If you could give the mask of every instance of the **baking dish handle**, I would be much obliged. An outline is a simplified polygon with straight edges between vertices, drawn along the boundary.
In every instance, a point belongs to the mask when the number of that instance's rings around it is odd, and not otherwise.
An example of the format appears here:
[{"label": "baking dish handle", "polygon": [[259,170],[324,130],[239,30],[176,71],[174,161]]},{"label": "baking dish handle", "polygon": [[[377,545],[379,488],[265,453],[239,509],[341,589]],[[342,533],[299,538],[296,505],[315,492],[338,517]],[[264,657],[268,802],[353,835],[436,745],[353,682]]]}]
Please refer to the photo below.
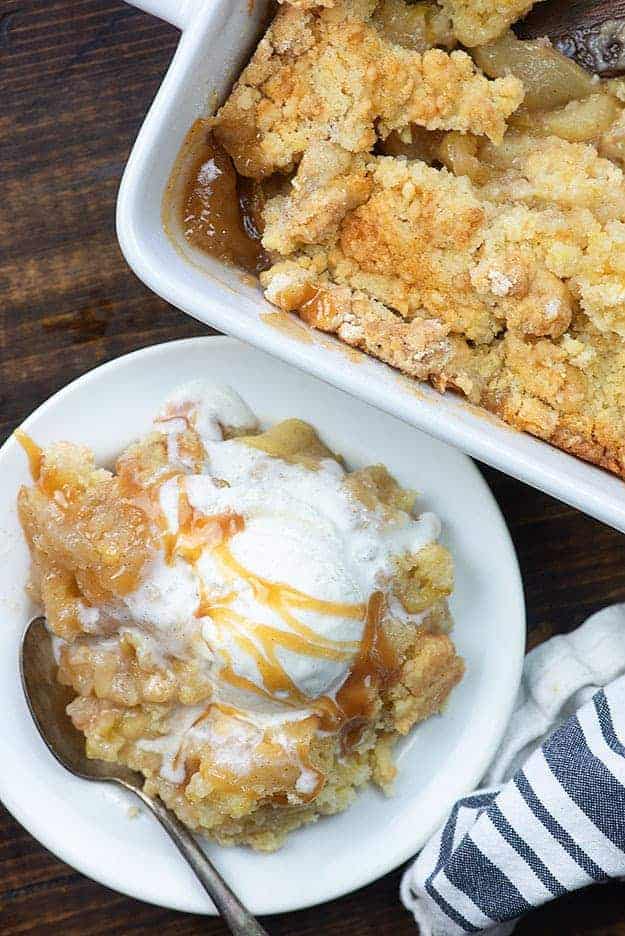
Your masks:
[{"label": "baking dish handle", "polygon": [[162,19],[183,30],[189,21],[192,4],[195,0],[160,0],[127,0],[127,2],[136,7],[152,14]]}]

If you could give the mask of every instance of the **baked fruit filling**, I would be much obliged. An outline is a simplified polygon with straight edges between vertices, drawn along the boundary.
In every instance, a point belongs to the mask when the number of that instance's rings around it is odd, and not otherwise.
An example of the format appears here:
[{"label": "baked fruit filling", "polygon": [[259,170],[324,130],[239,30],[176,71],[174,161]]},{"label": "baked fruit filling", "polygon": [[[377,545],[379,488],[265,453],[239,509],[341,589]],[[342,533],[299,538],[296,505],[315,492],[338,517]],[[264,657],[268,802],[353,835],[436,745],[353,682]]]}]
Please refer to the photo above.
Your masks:
[{"label": "baked fruit filling", "polygon": [[[334,0],[283,4],[217,116],[197,126],[212,154],[199,161],[205,178],[218,153],[220,169],[202,189],[209,217],[212,194],[227,182],[243,208],[245,232],[255,244],[254,263],[268,301],[440,390],[451,387],[511,424],[624,476],[625,472],[625,180],[625,84],[622,79],[598,80],[543,41],[520,41],[509,27],[532,6],[524,0],[494,3],[475,0],[406,3],[402,0]],[[187,213],[189,239],[198,243],[198,205]],[[199,245],[211,250],[210,237]]]},{"label": "baked fruit filling", "polygon": [[346,808],[369,779],[389,793],[395,776],[392,746],[418,722],[439,711],[464,670],[448,634],[451,622],[446,599],[454,588],[451,556],[438,541],[440,523],[432,513],[418,513],[414,493],[401,488],[382,465],[349,471],[308,424],[290,418],[261,432],[248,406],[229,389],[196,383],[179,388],[160,410],[148,435],[119,455],[113,472],[97,467],[89,448],[62,442],[41,450],[24,436],[35,483],[21,489],[17,508],[32,556],[31,594],[42,604],[55,647],[59,680],[77,693],[67,710],[75,726],[85,734],[87,755],[131,766],[145,774],[147,791],[160,796],[186,824],[224,844],[247,843],[260,850],[275,850],[296,827]]}]

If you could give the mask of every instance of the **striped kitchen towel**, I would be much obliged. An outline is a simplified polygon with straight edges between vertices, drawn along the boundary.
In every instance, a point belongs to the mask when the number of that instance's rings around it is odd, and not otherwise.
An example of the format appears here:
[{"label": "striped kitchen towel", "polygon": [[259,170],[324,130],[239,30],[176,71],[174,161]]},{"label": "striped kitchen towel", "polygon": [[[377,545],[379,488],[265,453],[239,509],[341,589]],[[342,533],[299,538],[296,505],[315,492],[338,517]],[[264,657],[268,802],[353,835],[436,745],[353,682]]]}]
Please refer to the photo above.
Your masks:
[{"label": "striped kitchen towel", "polygon": [[486,931],[491,936],[511,933],[517,919],[534,907],[592,883],[625,876],[625,605],[615,605],[597,613],[572,634],[554,637],[528,654],[516,706],[505,737],[484,780],[484,788],[458,801],[442,828],[434,835],[402,880],[401,899],[413,913],[423,936],[448,936]]}]

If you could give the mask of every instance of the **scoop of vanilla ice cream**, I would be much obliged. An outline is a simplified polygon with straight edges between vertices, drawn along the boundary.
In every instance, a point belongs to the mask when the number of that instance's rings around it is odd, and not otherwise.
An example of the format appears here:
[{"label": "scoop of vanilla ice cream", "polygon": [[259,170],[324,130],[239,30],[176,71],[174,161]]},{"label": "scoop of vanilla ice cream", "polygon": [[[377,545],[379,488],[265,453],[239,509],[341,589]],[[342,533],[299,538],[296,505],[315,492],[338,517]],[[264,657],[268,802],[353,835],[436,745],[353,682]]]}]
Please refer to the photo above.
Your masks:
[{"label": "scoop of vanilla ice cream", "polygon": [[253,432],[258,428],[258,420],[243,399],[230,386],[199,379],[184,384],[174,390],[160,409],[155,420],[156,424],[187,408],[192,412],[195,428],[203,441],[222,441],[225,429],[230,429]]},{"label": "scoop of vanilla ice cream", "polygon": [[[184,493],[196,519],[237,515],[243,521],[223,546],[206,545],[192,562],[179,555],[169,565],[160,552],[147,569],[140,586],[123,600],[124,623],[148,631],[174,654],[189,652],[184,633],[201,631],[205,661],[215,685],[215,698],[232,703],[261,718],[293,717],[293,698],[267,678],[267,667],[277,667],[297,691],[303,711],[307,700],[336,695],[358,654],[365,624],[367,603],[373,592],[388,585],[395,556],[418,550],[438,537],[441,525],[431,513],[417,518],[401,511],[391,520],[383,508],[369,509],[348,489],[343,468],[334,459],[322,459],[317,470],[272,456],[235,438],[224,440],[222,427],[253,431],[258,422],[244,402],[229,388],[196,382],[178,389],[162,408],[156,421],[169,420],[168,433],[176,433],[175,416],[184,412],[200,436],[206,452],[205,472],[184,476]],[[157,491],[161,510],[170,535],[178,534],[180,478],[167,479]],[[201,604],[201,596],[208,596],[208,608]]]}]

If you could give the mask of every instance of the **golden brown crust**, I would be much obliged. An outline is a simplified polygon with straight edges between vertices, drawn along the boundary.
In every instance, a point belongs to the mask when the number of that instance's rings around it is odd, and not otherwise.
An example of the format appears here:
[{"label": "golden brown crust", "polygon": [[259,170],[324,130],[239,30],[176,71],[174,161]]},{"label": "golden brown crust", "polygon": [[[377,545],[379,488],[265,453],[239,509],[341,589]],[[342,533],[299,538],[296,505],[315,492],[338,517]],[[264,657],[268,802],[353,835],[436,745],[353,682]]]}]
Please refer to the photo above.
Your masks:
[{"label": "golden brown crust", "polygon": [[421,53],[389,41],[371,19],[376,6],[375,0],[343,0],[331,8],[317,8],[311,11],[282,6],[232,93],[213,121],[215,136],[232,157],[239,174],[261,178],[276,171],[289,172],[312,143],[330,141],[351,153],[368,152],[379,137],[414,123],[433,129],[446,129],[483,134],[496,141],[502,138],[508,116],[520,105],[523,95],[521,83],[511,76],[491,81],[478,73],[470,57],[462,51],[448,53],[436,47]]},{"label": "golden brown crust", "polygon": [[444,634],[424,634],[420,640],[418,652],[412,654],[403,667],[401,680],[389,692],[392,708],[394,729],[401,734],[406,734],[416,722],[420,722],[441,710],[451,690],[460,680],[464,672],[464,663],[457,655],[449,637]]},{"label": "golden brown crust", "polygon": [[80,617],[84,608],[93,602],[112,600],[134,588],[148,559],[152,543],[148,518],[142,508],[125,496],[118,479],[106,471],[95,468],[93,455],[88,449],[68,443],[57,443],[43,453],[38,483],[31,487],[22,487],[18,496],[18,514],[31,551],[33,583],[40,591],[47,610],[48,621],[55,632],[68,641],[84,630]]},{"label": "golden brown crust", "polygon": [[[369,195],[339,218],[336,211],[322,241],[312,245],[299,238],[297,226],[290,227],[290,250],[261,277],[268,299],[286,311],[296,311],[304,320],[441,389],[452,387],[513,425],[618,473],[623,473],[624,455],[625,300],[625,181],[621,169],[598,156],[593,147],[550,137],[536,140],[511,133],[499,147],[484,143],[476,149],[482,176],[478,182],[427,166],[423,161],[369,156],[363,173],[363,156],[351,157],[356,177],[368,180]],[[307,199],[309,212],[317,194]]]},{"label": "golden brown crust", "polygon": [[470,48],[487,43],[499,36],[510,25],[527,14],[537,0],[499,0],[495,3],[491,0],[440,0],[442,8],[451,18],[454,34],[462,44]]},{"label": "golden brown crust", "polygon": [[[408,322],[385,306],[362,293],[324,283],[311,291],[320,298],[304,302],[299,314],[316,327],[338,335],[343,341],[383,360],[409,376],[428,381],[439,390],[454,389],[517,428],[533,434],[569,452],[625,477],[625,433],[622,420],[625,355],[622,345],[615,354],[612,339],[595,330],[583,314],[576,314],[570,331],[556,344],[546,340],[525,341],[510,333],[479,350],[470,346],[463,338],[451,334],[438,320],[417,318]],[[290,309],[297,300],[297,290],[290,292]],[[285,279],[290,274],[277,268]]]},{"label": "golden brown crust", "polygon": [[312,143],[302,158],[297,174],[298,184],[289,196],[278,196],[270,200],[264,211],[264,229],[263,244],[267,250],[281,254],[288,254],[303,244],[322,244],[335,237],[339,225],[346,214],[367,200],[371,191],[371,183],[364,156],[355,157],[335,144],[325,141]]}]

